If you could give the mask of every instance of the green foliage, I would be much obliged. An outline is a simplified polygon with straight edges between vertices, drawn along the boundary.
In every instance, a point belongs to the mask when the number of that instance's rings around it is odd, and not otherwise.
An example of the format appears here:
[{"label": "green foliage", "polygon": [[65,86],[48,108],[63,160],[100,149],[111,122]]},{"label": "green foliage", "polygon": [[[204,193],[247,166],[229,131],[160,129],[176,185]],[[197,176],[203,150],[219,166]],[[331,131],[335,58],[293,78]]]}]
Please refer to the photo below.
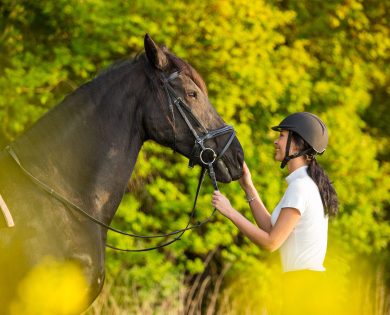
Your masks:
[{"label": "green foliage", "polygon": [[[284,175],[273,160],[273,140],[276,134],[268,128],[278,123],[288,113],[305,110],[320,114],[330,129],[330,144],[324,156],[318,159],[334,182],[340,198],[340,215],[330,224],[330,243],[343,250],[348,259],[371,256],[389,265],[388,249],[390,240],[389,209],[389,70],[388,63],[390,43],[389,28],[386,22],[389,5],[386,1],[262,1],[228,0],[194,1],[97,0],[25,1],[3,0],[0,9],[0,144],[11,140],[21,133],[68,93],[116,60],[134,56],[142,50],[143,35],[147,32],[197,69],[206,81],[210,99],[225,121],[234,125],[245,151],[245,156],[261,196],[270,211],[276,205],[285,188]],[[210,223],[200,230],[187,232],[180,241],[161,251],[137,254],[107,253],[108,276],[114,278],[117,286],[136,286],[140,295],[158,286],[161,300],[180,290],[182,276],[202,272],[207,254],[217,248],[220,255],[215,256],[220,266],[230,262],[235,266],[230,273],[229,282],[234,282],[234,276],[257,260],[264,261],[270,257],[242,237],[234,226],[217,213]],[[125,196],[112,225],[141,234],[175,230],[186,225],[197,183],[198,171],[186,168],[185,159],[153,143],[146,143],[142,150],[129,186],[131,192]],[[236,208],[250,218],[250,213],[238,183],[220,186]],[[198,202],[197,221],[211,215],[210,197],[211,186],[207,181]],[[110,234],[109,242],[121,247],[141,247],[156,244],[120,238]],[[260,270],[268,270],[266,265],[261,264]]]}]

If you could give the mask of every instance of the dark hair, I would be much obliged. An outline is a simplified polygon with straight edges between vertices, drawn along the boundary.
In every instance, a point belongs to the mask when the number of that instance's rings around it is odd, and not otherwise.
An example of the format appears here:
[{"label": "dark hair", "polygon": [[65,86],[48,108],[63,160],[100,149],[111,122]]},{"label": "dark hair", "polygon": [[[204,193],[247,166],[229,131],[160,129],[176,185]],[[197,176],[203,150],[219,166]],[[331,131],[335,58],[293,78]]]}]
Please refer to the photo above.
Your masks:
[{"label": "dark hair", "polygon": [[309,162],[307,171],[309,176],[311,177],[318,187],[323,204],[324,208],[325,214],[329,216],[335,216],[338,212],[339,204],[337,194],[329,178],[322,167],[318,163],[316,159],[316,153],[314,149],[310,148],[312,147],[296,133],[292,131],[292,139],[301,152],[302,151],[308,149],[312,149],[305,156]]}]

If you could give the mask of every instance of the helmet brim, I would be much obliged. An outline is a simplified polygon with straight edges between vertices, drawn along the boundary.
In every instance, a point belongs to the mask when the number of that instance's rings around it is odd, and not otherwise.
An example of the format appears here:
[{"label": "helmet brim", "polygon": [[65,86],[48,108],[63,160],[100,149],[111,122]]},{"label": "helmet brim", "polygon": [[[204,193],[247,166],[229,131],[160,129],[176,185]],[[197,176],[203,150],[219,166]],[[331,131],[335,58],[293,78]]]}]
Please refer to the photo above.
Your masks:
[{"label": "helmet brim", "polygon": [[271,127],[272,130],[277,131],[288,130],[292,130],[293,132],[294,126],[282,125],[277,125],[279,126],[275,126]]}]

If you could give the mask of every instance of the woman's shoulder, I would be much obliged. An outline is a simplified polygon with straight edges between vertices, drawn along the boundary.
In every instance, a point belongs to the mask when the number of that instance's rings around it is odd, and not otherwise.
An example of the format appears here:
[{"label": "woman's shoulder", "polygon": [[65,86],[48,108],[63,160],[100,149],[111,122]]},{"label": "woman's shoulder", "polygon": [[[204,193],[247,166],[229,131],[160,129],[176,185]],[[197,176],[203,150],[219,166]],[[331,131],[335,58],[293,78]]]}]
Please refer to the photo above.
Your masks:
[{"label": "woman's shoulder", "polygon": [[296,179],[289,184],[287,190],[287,191],[291,192],[300,193],[310,193],[314,190],[318,189],[316,184],[315,183],[309,176],[301,177]]}]

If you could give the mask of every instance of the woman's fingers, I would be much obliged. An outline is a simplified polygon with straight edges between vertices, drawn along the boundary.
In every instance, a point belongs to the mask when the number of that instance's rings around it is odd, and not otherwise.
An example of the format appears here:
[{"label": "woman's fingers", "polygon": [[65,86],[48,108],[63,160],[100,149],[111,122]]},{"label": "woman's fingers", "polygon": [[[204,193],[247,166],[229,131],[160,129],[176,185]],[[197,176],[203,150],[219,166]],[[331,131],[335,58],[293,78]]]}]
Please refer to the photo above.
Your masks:
[{"label": "woman's fingers", "polygon": [[212,199],[212,203],[215,208],[216,206],[216,201],[217,203],[219,196],[220,198],[220,193],[216,191],[213,193]]},{"label": "woman's fingers", "polygon": [[217,207],[219,203],[222,199],[223,195],[218,191],[214,191],[212,198],[212,205],[215,207]]}]

